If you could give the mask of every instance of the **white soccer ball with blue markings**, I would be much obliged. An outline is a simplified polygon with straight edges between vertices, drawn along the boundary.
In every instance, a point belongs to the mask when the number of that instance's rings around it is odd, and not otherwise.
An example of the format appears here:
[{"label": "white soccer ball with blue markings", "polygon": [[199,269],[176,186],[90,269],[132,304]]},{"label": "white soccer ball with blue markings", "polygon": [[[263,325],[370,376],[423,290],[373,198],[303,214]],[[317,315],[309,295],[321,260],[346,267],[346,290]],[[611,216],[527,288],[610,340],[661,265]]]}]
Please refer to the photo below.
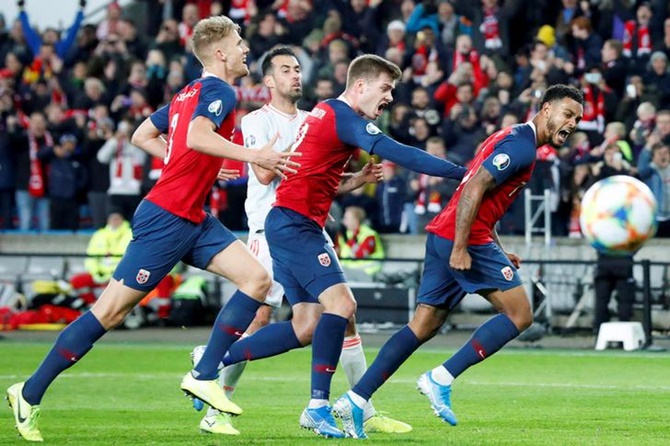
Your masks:
[{"label": "white soccer ball with blue markings", "polygon": [[644,183],[630,176],[620,175],[607,178],[597,182],[587,190],[581,202],[580,224],[582,232],[591,245],[600,252],[612,255],[627,255],[635,253],[656,232],[656,221],[657,203],[651,191]]}]

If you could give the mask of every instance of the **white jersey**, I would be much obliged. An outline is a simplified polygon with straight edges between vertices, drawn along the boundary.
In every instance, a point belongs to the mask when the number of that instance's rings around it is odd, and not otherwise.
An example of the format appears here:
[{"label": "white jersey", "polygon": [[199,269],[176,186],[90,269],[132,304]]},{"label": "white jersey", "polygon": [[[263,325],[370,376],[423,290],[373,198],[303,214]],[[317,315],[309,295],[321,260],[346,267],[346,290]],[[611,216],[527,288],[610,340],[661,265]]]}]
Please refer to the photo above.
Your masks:
[{"label": "white jersey", "polygon": [[[245,146],[254,149],[258,149],[265,145],[273,136],[279,135],[274,147],[278,152],[284,151],[294,143],[300,126],[306,118],[308,112],[299,109],[296,115],[290,115],[280,111],[269,103],[245,116],[241,119],[241,128]],[[265,219],[275,201],[276,191],[280,178],[276,178],[267,186],[260,183],[253,170],[250,166],[247,190],[247,198],[245,204],[245,209],[251,234],[264,229]]]}]

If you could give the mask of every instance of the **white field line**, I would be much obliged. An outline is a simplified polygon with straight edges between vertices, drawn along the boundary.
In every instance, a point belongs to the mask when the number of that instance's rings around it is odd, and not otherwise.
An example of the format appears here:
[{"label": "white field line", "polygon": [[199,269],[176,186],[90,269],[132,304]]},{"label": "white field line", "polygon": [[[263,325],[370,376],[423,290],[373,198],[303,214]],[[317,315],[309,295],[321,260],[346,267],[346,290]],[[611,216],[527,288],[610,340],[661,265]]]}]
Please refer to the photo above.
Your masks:
[{"label": "white field line", "polygon": [[[670,391],[670,386],[658,385],[616,385],[584,384],[564,382],[560,383],[537,383],[506,381],[497,381],[493,382],[461,379],[461,383],[471,385],[493,387],[557,388],[591,389],[614,390],[625,390]],[[104,372],[98,373],[82,372],[84,373],[64,373],[58,379],[86,379],[90,378],[109,379],[125,379],[154,381],[158,379],[168,379],[177,382],[183,375],[179,374],[167,373],[144,374]],[[268,382],[286,383],[297,382],[310,382],[310,377],[306,370],[305,377],[259,376],[248,376],[249,380]],[[416,384],[416,379],[398,378],[391,378],[390,382],[401,384]],[[13,380],[24,379],[25,375],[0,375],[1,380]]]}]

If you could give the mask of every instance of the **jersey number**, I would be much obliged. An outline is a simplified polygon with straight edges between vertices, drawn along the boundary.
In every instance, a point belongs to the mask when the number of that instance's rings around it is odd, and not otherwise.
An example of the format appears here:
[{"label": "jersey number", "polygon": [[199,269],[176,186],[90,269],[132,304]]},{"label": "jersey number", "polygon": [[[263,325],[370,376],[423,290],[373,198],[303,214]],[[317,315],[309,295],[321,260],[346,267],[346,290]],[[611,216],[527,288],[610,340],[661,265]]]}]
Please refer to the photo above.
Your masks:
[{"label": "jersey number", "polygon": [[164,164],[167,165],[169,161],[171,155],[175,130],[178,122],[179,113],[175,113],[172,118],[170,122],[169,131],[169,138],[166,147],[166,152],[164,158]]}]

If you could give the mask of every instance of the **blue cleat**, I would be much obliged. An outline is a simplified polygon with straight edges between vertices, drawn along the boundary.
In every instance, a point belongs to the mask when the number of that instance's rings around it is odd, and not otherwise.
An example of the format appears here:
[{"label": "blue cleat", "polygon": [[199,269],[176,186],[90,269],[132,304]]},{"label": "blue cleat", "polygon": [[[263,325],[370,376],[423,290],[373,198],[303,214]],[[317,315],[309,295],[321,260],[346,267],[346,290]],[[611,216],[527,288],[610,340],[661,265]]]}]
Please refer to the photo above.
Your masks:
[{"label": "blue cleat", "polygon": [[305,408],[300,417],[300,426],[305,429],[311,430],[319,435],[330,438],[344,438],[345,436],[343,432],[339,430],[331,412],[332,410],[330,406],[323,406],[316,409]]},{"label": "blue cleat", "polygon": [[419,377],[417,384],[417,389],[429,399],[432,408],[435,414],[443,420],[453,426],[457,425],[457,420],[451,408],[450,398],[451,386],[440,385],[433,380],[431,371],[428,371]]},{"label": "blue cleat", "polygon": [[368,438],[364,430],[364,410],[355,404],[347,393],[346,393],[337,400],[333,406],[333,414],[342,420],[344,433],[348,437],[360,439],[366,439]]},{"label": "blue cleat", "polygon": [[202,411],[204,407],[204,403],[200,399],[196,398],[193,398],[192,404],[193,402],[193,408],[197,411]]}]

